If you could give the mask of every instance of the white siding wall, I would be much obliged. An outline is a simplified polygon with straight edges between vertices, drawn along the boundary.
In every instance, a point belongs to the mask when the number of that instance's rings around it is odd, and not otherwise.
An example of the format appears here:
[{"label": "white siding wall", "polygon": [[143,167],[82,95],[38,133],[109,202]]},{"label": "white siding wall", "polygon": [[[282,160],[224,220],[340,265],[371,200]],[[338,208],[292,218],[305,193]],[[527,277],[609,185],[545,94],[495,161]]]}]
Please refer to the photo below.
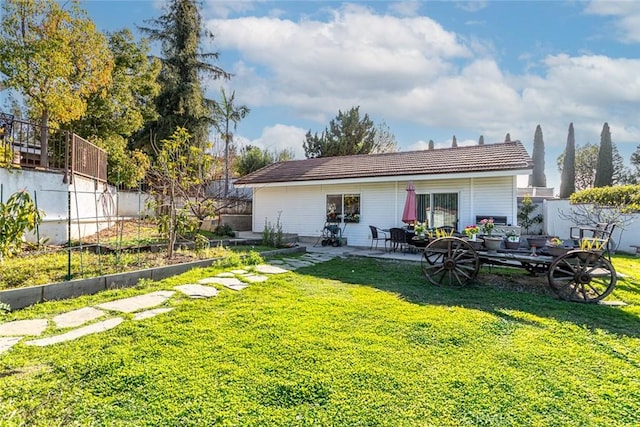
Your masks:
[{"label": "white siding wall", "polygon": [[[326,195],[331,194],[360,194],[361,210],[360,223],[347,223],[344,233],[350,246],[368,246],[370,242],[369,224],[384,228],[404,225],[401,220],[406,196],[407,180],[396,182],[349,184],[303,185],[255,188],[253,203],[253,232],[263,232],[265,220],[275,225],[279,213],[284,233],[293,233],[302,236],[320,236],[326,219]],[[507,216],[509,223],[515,223],[517,210],[515,177],[501,177],[478,179],[414,180],[416,194],[435,193],[459,193],[459,229],[475,222],[475,215],[496,215]]]},{"label": "white siding wall", "polygon": [[507,216],[507,224],[517,225],[517,177],[496,177],[494,178],[473,178],[473,193],[471,197],[472,202],[471,205],[472,210],[469,216],[467,225],[475,223],[475,216]]}]

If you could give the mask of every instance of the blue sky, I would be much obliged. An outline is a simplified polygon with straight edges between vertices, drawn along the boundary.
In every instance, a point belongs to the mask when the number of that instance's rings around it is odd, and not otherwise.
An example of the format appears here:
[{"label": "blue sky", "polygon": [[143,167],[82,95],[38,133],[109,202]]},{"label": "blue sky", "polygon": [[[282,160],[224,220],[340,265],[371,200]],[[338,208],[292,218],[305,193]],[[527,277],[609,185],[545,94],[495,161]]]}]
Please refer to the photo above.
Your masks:
[{"label": "blue sky", "polygon": [[[213,45],[207,48],[220,53],[219,65],[235,75],[229,82],[207,82],[208,97],[218,98],[221,84],[236,92],[237,102],[247,105],[252,113],[238,125],[236,142],[272,149],[293,148],[299,157],[304,158],[302,144],[306,131],[321,132],[338,113],[357,105],[377,123],[386,122],[402,150],[423,149],[431,138],[439,148],[449,146],[454,134],[459,145],[475,144],[482,134],[486,143],[503,141],[506,133],[523,142],[531,154],[536,125],[541,124],[544,136],[548,185],[559,187],[556,159],[565,147],[569,122],[574,122],[577,144],[599,143],[603,122],[609,122],[613,140],[626,160],[640,143],[640,1],[576,1],[363,1],[203,1],[202,15],[207,26],[216,36]],[[143,24],[145,19],[158,17],[162,12],[162,1],[119,1],[93,0],[80,2],[101,30],[111,31]]]}]

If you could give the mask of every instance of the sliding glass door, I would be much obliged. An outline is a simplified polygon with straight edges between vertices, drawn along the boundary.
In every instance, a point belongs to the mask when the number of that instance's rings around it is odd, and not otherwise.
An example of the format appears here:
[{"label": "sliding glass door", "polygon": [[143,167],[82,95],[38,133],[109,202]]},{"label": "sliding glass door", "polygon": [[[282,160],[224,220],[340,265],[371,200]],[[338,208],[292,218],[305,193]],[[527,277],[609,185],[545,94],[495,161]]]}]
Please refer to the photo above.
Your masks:
[{"label": "sliding glass door", "polygon": [[458,193],[430,193],[426,194],[417,194],[418,217],[418,221],[422,222],[426,222],[429,228],[435,228],[445,226],[451,226],[458,230]]}]

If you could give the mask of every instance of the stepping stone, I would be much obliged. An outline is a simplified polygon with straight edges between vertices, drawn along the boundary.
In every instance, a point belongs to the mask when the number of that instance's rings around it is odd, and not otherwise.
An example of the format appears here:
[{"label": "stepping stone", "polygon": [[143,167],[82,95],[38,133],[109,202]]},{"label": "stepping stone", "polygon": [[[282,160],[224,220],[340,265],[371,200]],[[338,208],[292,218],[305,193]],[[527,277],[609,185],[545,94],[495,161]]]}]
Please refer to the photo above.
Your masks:
[{"label": "stepping stone", "polygon": [[22,335],[18,337],[0,337],[0,354],[7,351],[22,339]]},{"label": "stepping stone", "polygon": [[626,303],[622,301],[598,301],[598,304],[601,305],[609,306],[614,307],[620,307],[627,306],[627,303]]},{"label": "stepping stone", "polygon": [[41,346],[46,346],[76,339],[90,334],[107,331],[117,326],[125,320],[119,317],[116,317],[99,322],[80,328],[72,330],[66,333],[50,337],[24,342],[27,345]]},{"label": "stepping stone", "polygon": [[243,269],[237,269],[235,270],[231,270],[231,274],[232,273],[235,275],[244,275],[248,273],[248,271]]},{"label": "stepping stone", "polygon": [[98,318],[106,314],[105,312],[91,307],[85,307],[80,309],[58,315],[53,318],[53,321],[58,328],[65,328],[81,326],[83,324]]},{"label": "stepping stone", "polygon": [[315,263],[313,263],[305,261],[292,261],[288,264],[293,265],[299,268],[302,267],[307,267],[315,265]]},{"label": "stepping stone", "polygon": [[257,273],[266,274],[280,274],[289,272],[289,270],[275,266],[266,264],[262,264],[260,265],[256,265],[254,269]]},{"label": "stepping stone", "polygon": [[18,320],[0,324],[0,336],[20,336],[31,335],[36,336],[41,334],[46,328],[49,322],[45,319],[34,319],[32,320]]},{"label": "stepping stone", "polygon": [[225,277],[230,278],[235,277],[235,274],[231,272],[224,272],[217,274],[216,277]]},{"label": "stepping stone", "polygon": [[281,265],[285,263],[281,260],[270,260],[270,263],[276,265]]},{"label": "stepping stone", "polygon": [[159,291],[124,299],[112,301],[95,306],[105,310],[118,311],[128,313],[157,306],[162,304],[168,300],[175,292],[173,291]]},{"label": "stepping stone", "polygon": [[201,284],[213,284],[211,283],[222,285],[227,287],[231,286],[242,285],[243,283],[235,277],[213,277],[199,280],[198,283]]},{"label": "stepping stone", "polygon": [[248,285],[244,283],[240,284],[236,284],[222,285],[228,288],[236,291],[240,291],[248,287]]},{"label": "stepping stone", "polygon": [[155,308],[157,309],[153,309],[136,313],[137,314],[134,314],[133,320],[141,320],[154,317],[160,314],[166,313],[174,309],[172,308]]},{"label": "stepping stone", "polygon": [[268,280],[268,276],[261,275],[247,274],[240,277],[244,280],[251,283],[259,283]]},{"label": "stepping stone", "polygon": [[218,291],[215,287],[209,286],[205,286],[197,284],[187,284],[179,286],[175,286],[174,289],[178,290],[184,294],[192,298],[206,298],[210,297],[217,296]]}]

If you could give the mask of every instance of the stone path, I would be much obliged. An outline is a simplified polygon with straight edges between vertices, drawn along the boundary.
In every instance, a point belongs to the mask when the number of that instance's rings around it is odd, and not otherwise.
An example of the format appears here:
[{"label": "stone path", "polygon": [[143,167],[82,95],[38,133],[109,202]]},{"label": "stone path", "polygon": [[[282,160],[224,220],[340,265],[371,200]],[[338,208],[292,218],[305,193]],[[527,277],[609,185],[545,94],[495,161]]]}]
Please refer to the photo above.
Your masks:
[{"label": "stone path", "polygon": [[[76,339],[88,335],[103,332],[114,328],[125,321],[125,317],[115,316],[116,313],[133,313],[132,320],[139,321],[172,311],[176,307],[158,307],[168,302],[177,291],[190,298],[208,298],[217,296],[219,291],[214,285],[219,285],[234,291],[240,291],[254,284],[264,282],[272,275],[282,274],[303,267],[311,266],[335,258],[329,254],[307,253],[298,258],[285,258],[271,261],[271,264],[266,264],[223,272],[211,277],[200,279],[198,283],[175,286],[173,290],[164,290],[98,304],[93,307],[85,307],[57,315],[51,319],[22,320],[0,323],[0,354],[7,351],[22,340],[25,345],[38,346],[47,346]],[[42,338],[33,338],[40,336],[51,326],[57,334]]]}]

